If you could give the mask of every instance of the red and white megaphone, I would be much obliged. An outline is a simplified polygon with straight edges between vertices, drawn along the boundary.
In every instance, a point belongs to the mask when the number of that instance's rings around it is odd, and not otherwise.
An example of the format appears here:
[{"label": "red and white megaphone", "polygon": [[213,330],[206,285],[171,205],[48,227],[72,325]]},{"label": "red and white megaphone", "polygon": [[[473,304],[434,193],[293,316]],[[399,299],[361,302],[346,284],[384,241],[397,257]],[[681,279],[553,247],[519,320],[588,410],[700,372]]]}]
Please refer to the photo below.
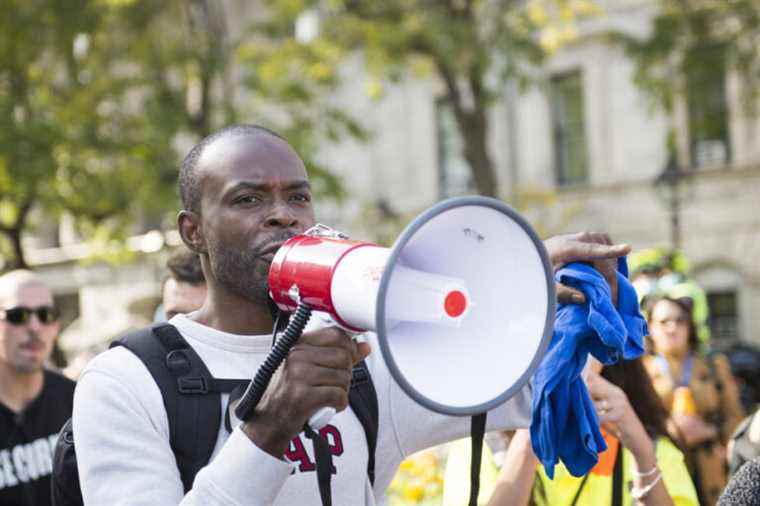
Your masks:
[{"label": "red and white megaphone", "polygon": [[[326,312],[342,327],[352,332],[363,332],[376,329],[376,308],[380,282],[392,250],[369,242],[353,241],[331,228],[320,224],[285,242],[275,255],[269,271],[270,296],[282,311],[292,312],[296,310],[299,302],[304,302],[313,310]],[[424,322],[451,325],[458,325],[466,315],[469,305],[469,299],[464,281],[447,276],[408,268],[398,264],[395,269],[397,283],[405,285],[386,310],[393,325],[403,322]]]},{"label": "red and white megaphone", "polygon": [[382,355],[396,381],[415,401],[439,413],[466,416],[482,413],[508,400],[524,386],[543,356],[552,333],[555,305],[553,273],[545,248],[533,229],[519,214],[500,201],[482,197],[462,197],[444,201],[427,210],[410,223],[390,249],[366,242],[352,241],[326,227],[318,226],[287,241],[276,253],[268,274],[272,300],[284,311],[295,311],[299,302],[329,314],[340,325],[352,331],[376,331]]},{"label": "red and white megaphone", "polygon": [[[293,313],[285,331],[277,341],[235,409],[237,418],[248,421],[277,369],[301,334],[313,310],[327,312],[335,322],[352,331],[375,330],[384,360],[397,383],[418,403],[439,413],[464,416],[478,415],[508,400],[524,386],[545,353],[552,332],[555,305],[552,269],[544,246],[526,220],[502,202],[484,197],[464,197],[447,200],[422,213],[406,227],[391,249],[352,240],[320,225],[287,241],[275,254],[269,273],[270,296],[281,309]],[[322,408],[307,421],[311,431],[322,428],[336,412],[331,408]],[[315,438],[315,458],[320,459]]]}]

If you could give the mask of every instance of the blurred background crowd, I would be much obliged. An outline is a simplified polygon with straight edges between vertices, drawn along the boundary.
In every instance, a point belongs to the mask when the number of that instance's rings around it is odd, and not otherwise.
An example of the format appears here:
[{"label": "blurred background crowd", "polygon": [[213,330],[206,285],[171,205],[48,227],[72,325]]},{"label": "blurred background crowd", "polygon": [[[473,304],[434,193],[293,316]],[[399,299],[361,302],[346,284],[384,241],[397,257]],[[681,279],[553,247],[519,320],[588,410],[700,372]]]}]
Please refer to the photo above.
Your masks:
[{"label": "blurred background crowd", "polygon": [[[282,133],[306,161],[318,201],[319,220],[359,238],[390,244],[410,218],[444,197],[476,193],[500,198],[522,212],[542,236],[595,229],[632,245],[631,274],[652,332],[644,367],[676,426],[666,428],[679,441],[703,502],[711,502],[725,482],[729,437],[744,416],[753,413],[760,398],[760,220],[756,212],[760,183],[760,4],[755,0],[262,0],[8,0],[0,26],[0,271],[31,268],[52,288],[62,330],[51,363],[74,379],[85,362],[118,334],[162,317],[167,293],[167,260],[178,248],[176,182],[179,160],[198,139],[225,124],[254,121]],[[390,491],[392,504],[442,504],[446,449],[437,449],[404,462]],[[495,481],[507,438],[489,436]],[[182,293],[181,302],[199,294]]]}]

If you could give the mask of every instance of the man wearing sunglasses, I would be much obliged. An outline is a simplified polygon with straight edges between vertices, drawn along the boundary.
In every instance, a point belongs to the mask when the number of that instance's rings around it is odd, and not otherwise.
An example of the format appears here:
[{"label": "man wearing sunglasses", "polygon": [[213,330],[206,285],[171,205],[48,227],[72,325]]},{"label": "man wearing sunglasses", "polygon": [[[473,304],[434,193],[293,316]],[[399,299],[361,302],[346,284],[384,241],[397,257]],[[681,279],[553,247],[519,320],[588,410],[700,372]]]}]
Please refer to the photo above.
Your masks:
[{"label": "man wearing sunglasses", "polygon": [[50,475],[52,468],[52,452],[59,429],[71,415],[73,399],[74,383],[61,375],[46,369],[45,364],[51,353],[60,328],[51,290],[32,271],[18,270],[0,276],[0,505],[50,505]]}]

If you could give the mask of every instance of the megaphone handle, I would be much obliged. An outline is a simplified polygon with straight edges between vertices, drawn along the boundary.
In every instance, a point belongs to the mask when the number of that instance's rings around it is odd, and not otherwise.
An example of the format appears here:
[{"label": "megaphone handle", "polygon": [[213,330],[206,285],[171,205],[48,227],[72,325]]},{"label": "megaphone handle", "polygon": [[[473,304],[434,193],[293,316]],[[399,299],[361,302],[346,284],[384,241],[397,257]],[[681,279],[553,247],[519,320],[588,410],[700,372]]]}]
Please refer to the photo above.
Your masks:
[{"label": "megaphone handle", "polygon": [[313,430],[317,432],[327,425],[336,413],[336,409],[332,407],[322,407],[309,418],[308,424]]},{"label": "megaphone handle", "polygon": [[247,388],[235,410],[236,417],[242,421],[247,421],[253,414],[255,408],[262,397],[274,373],[288,355],[289,351],[299,339],[311,315],[311,309],[305,302],[300,302],[283,335],[278,339]]}]

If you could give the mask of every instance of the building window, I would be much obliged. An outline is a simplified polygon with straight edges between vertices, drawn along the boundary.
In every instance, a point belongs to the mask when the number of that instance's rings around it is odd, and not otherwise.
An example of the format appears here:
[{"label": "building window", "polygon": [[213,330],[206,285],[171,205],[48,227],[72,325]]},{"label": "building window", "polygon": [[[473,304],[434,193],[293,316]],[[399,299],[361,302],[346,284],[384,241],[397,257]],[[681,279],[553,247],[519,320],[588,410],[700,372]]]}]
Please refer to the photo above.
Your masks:
[{"label": "building window", "polygon": [[725,81],[725,49],[720,45],[696,50],[687,56],[687,72],[686,78],[687,88],[688,122],[690,145],[690,155],[693,166],[697,167],[727,164],[731,158],[729,138],[728,110]]},{"label": "building window", "polygon": [[584,120],[584,108],[582,75],[579,71],[552,78],[550,85],[550,94],[555,157],[555,165],[557,184],[561,186],[581,184],[588,182],[588,164],[587,147]]},{"label": "building window", "polygon": [[737,295],[736,291],[720,291],[718,292],[711,292],[707,294],[709,310],[709,323],[711,331],[711,339],[715,342],[724,341],[722,342],[739,340],[739,320],[737,299]]},{"label": "building window", "polygon": [[436,100],[436,124],[438,148],[438,169],[439,197],[443,198],[472,193],[474,189],[470,166],[464,157],[464,142],[458,127],[452,106],[449,100],[445,99]]}]

